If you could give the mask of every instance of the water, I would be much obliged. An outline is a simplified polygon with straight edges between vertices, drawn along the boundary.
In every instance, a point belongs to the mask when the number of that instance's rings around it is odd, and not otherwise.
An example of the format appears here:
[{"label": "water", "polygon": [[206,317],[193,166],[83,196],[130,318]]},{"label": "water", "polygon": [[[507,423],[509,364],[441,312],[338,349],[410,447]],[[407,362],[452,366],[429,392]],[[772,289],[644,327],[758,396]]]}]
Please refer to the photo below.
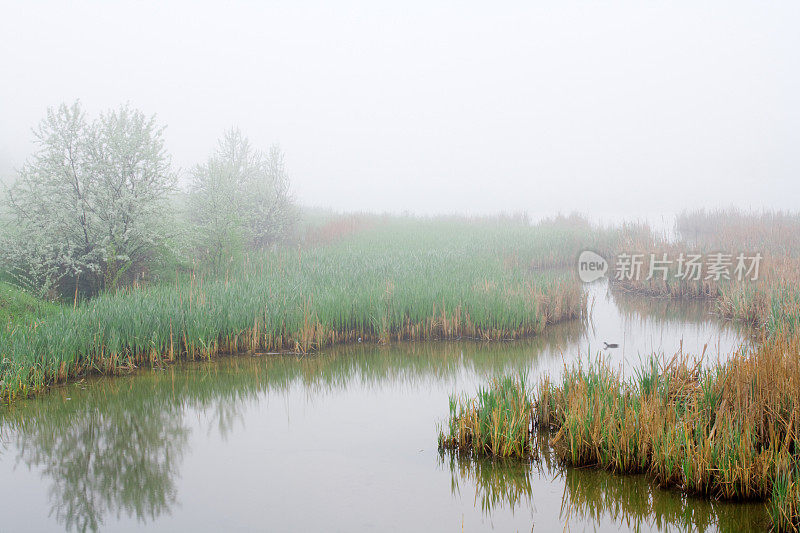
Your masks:
[{"label": "water", "polygon": [[498,530],[502,531],[607,530],[766,529],[767,523],[763,505],[703,501],[653,487],[643,476],[613,476],[603,472],[563,468],[547,454],[541,463],[469,461],[438,453],[436,423],[446,418],[450,393],[472,392],[493,375],[522,371],[533,378],[543,372],[559,372],[565,363],[598,351],[603,341],[619,343],[619,348],[602,352],[627,372],[654,350],[670,358],[675,352],[706,353],[707,360],[725,356],[746,341],[742,332],[713,320],[705,306],[610,295],[604,285],[594,285],[591,321],[556,325],[536,339],[503,343],[449,342],[341,347],[310,356],[224,357],[209,363],[187,363],[116,378],[98,378],[56,389],[47,395],[0,410],[0,531],[96,530],[123,531],[146,529],[162,531],[337,530]]}]

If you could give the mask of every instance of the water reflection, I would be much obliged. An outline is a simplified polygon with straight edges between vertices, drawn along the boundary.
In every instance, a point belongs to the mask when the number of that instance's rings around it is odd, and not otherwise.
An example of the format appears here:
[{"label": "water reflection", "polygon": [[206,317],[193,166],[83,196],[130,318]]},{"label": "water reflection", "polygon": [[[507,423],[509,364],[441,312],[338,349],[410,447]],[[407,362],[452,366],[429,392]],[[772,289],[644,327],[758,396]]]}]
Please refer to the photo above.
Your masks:
[{"label": "water reflection", "polygon": [[604,341],[620,344],[618,349],[603,352],[613,363],[617,363],[626,368],[635,368],[653,354],[660,354],[668,358],[680,351],[691,356],[703,356],[706,363],[723,360],[749,342],[747,330],[732,323],[718,319],[713,313],[713,306],[708,301],[685,299],[651,298],[609,289],[607,282],[598,282],[589,287],[590,295],[591,316],[586,334],[580,344],[581,353],[593,356],[602,348]]},{"label": "water reflection", "polygon": [[[447,410],[447,396],[455,391],[471,391],[494,375],[526,371],[535,382],[536,373],[558,371],[564,363],[599,346],[602,340],[625,340],[621,358],[651,349],[653,332],[658,331],[662,347],[676,345],[694,327],[696,343],[714,334],[732,346],[741,336],[709,321],[705,310],[657,304],[645,305],[595,285],[592,319],[551,326],[543,336],[523,341],[484,344],[475,342],[407,343],[381,347],[361,345],[343,346],[310,356],[224,357],[208,363],[189,363],[112,378],[98,378],[63,387],[33,400],[0,409],[0,478],[12,480],[0,486],[0,515],[25,504],[41,512],[34,497],[12,490],[16,484],[45,489],[51,519],[66,530],[89,531],[125,525],[160,524],[167,530],[179,527],[167,517],[186,521],[187,511],[176,512],[191,488],[183,478],[205,466],[185,463],[212,438],[230,439],[229,447],[244,441],[249,430],[280,408],[271,401],[283,397],[287,406],[322,399],[314,409],[335,404],[328,417],[341,421],[353,435],[321,434],[312,426],[307,435],[300,420],[258,434],[257,443],[267,445],[271,455],[258,455],[256,467],[287,461],[288,471],[305,469],[309,459],[302,443],[314,439],[313,454],[326,453],[341,460],[358,440],[371,439],[381,451],[374,459],[361,459],[357,466],[382,468],[385,461],[402,470],[417,465],[417,449],[435,445],[435,424]],[[542,449],[542,472],[528,464],[476,461],[455,456],[433,457],[445,466],[453,494],[476,493],[470,508],[456,510],[463,515],[474,507],[499,524],[518,526],[506,513],[533,521],[537,493],[554,482],[564,484],[560,522],[600,523],[604,521],[680,525],[726,524],[725,508],[653,490],[645,482],[563,469],[553,462],[546,445]],[[431,522],[445,515],[451,495],[441,502],[433,492],[419,503],[433,505],[430,514],[416,517]],[[226,491],[246,497],[252,488],[245,479],[231,479],[226,471],[217,479]],[[435,487],[441,470],[432,466],[418,472],[431,478],[401,488],[407,493]],[[251,483],[277,500],[285,494],[278,479],[273,490],[254,474]],[[343,466],[327,462],[320,467],[328,474],[351,474]],[[376,415],[387,420],[383,434],[374,434]],[[415,514],[395,518],[414,528]],[[250,528],[261,522],[252,517],[243,527]],[[377,492],[368,490],[363,497],[376,497]],[[289,513],[307,518],[298,508]],[[410,449],[411,457],[400,456]]]},{"label": "water reflection", "polygon": [[202,433],[226,437],[245,422],[243,414],[247,403],[257,403],[266,392],[283,392],[298,384],[309,394],[330,394],[356,384],[373,388],[395,382],[417,386],[456,380],[462,374],[491,375],[528,368],[537,354],[561,351],[582,334],[580,322],[555,327],[547,336],[506,345],[471,343],[412,343],[380,348],[361,345],[341,347],[322,354],[303,356],[228,357],[202,364],[179,364],[163,370],[143,371],[130,376],[97,379],[64,387],[35,400],[18,403],[0,413],[0,440],[16,451],[17,462],[39,471],[47,481],[51,513],[67,530],[94,531],[104,525],[107,517],[132,518],[144,524],[168,513],[177,500],[176,482],[184,456],[191,448],[191,426],[200,420]]},{"label": "water reflection", "polygon": [[39,401],[33,412],[23,413],[16,411],[3,422],[9,428],[10,444],[17,452],[17,460],[30,468],[37,468],[49,481],[49,496],[52,514],[66,529],[80,531],[95,531],[102,525],[107,515],[132,517],[143,523],[169,511],[176,500],[177,490],[175,483],[188,442],[188,431],[177,408],[159,401],[152,401],[130,389],[123,389],[112,395],[90,401],[67,402]]},{"label": "water reflection", "polygon": [[566,523],[572,522],[598,527],[602,524],[612,522],[633,530],[668,531],[672,530],[689,531],[719,530],[724,531],[764,531],[770,527],[764,506],[760,503],[737,503],[716,501],[691,497],[674,491],[662,490],[642,475],[618,476],[607,472],[560,468],[560,475],[566,485],[560,513]]},{"label": "water reflection", "polygon": [[448,450],[441,453],[440,460],[451,472],[451,490],[454,495],[461,495],[461,485],[466,484],[471,487],[475,487],[475,502],[485,514],[490,514],[497,509],[509,508],[512,512],[521,506],[530,507],[533,492],[530,471],[531,463],[510,459],[473,458]]},{"label": "water reflection", "polygon": [[[693,498],[677,492],[660,489],[643,475],[618,476],[601,470],[565,468],[556,458],[547,444],[547,435],[540,435],[537,441],[537,460],[530,462],[516,460],[467,457],[456,452],[446,451],[440,455],[440,466],[451,473],[451,489],[454,495],[461,495],[463,484],[474,490],[475,502],[485,514],[490,515],[499,509],[536,508],[537,490],[557,483],[564,486],[557,511],[564,530],[576,530],[622,528],[639,531],[705,531],[709,530],[732,531],[762,531],[768,528],[769,522],[763,505],[759,503],[732,503]],[[531,519],[536,526],[536,519],[533,515]]]},{"label": "water reflection", "polygon": [[[638,329],[645,329],[651,324],[662,329],[666,328],[682,332],[680,338],[700,332],[712,333],[707,338],[732,340],[746,343],[750,341],[750,332],[747,325],[722,319],[717,315],[715,304],[707,299],[689,299],[657,298],[628,293],[618,290],[607,290],[606,294],[624,322]],[[709,345],[710,350],[717,347]]]}]

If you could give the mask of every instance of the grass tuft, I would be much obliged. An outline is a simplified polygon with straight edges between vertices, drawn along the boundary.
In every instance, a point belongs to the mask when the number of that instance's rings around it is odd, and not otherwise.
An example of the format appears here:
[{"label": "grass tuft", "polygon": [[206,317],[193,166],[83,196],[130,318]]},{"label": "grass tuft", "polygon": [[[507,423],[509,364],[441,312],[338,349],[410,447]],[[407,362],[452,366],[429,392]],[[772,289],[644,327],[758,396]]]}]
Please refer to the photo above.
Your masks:
[{"label": "grass tuft", "polygon": [[772,341],[750,351],[734,353],[728,361],[706,370],[683,356],[664,362],[653,359],[631,379],[625,379],[602,361],[585,367],[579,364],[566,368],[561,384],[554,384],[545,376],[534,393],[525,394],[524,381],[507,378],[493,381],[489,388],[480,390],[477,398],[451,402],[451,417],[447,431],[440,434],[440,446],[473,453],[531,458],[530,434],[501,431],[495,435],[491,428],[504,426],[504,421],[532,418],[534,426],[551,431],[550,443],[561,462],[571,466],[600,468],[619,473],[645,473],[660,486],[724,500],[766,500],[774,529],[782,531],[798,530],[800,520],[800,342],[791,338]]}]

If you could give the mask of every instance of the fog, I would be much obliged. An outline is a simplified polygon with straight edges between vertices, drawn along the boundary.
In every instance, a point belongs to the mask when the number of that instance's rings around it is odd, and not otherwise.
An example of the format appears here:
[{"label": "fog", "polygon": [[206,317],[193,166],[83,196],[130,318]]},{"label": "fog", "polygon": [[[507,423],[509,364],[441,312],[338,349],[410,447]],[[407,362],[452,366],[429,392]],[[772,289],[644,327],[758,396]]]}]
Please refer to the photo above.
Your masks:
[{"label": "fog", "polygon": [[205,2],[5,2],[0,21],[0,172],[7,181],[33,149],[31,129],[44,115],[47,107],[79,99],[90,114],[127,102],[167,124],[166,137],[175,165],[185,170],[206,158],[225,129],[237,124],[258,147],[278,141],[285,152],[295,198],[300,204],[338,209],[421,213],[524,211],[537,215],[578,210],[596,217],[660,215],[691,207],[796,208],[800,192],[800,103],[800,4],[789,2],[583,3],[407,3]]}]

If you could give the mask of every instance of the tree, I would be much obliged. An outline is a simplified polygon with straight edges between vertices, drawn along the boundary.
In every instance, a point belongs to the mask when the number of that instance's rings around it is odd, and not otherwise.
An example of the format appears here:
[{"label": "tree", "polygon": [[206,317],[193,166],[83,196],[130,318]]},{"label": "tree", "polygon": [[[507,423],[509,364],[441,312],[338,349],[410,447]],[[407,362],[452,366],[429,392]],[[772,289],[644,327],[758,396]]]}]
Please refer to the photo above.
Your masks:
[{"label": "tree", "polygon": [[252,244],[257,247],[267,247],[279,241],[287,235],[295,220],[294,211],[289,192],[289,177],[285,168],[284,155],[278,145],[272,145],[264,161],[264,169],[262,173],[254,175],[254,179],[249,182],[250,187],[247,198],[251,203],[248,211],[250,215],[249,224],[250,234]]},{"label": "tree", "polygon": [[191,216],[196,230],[197,244],[203,259],[218,268],[231,258],[237,255],[247,246],[261,248],[270,246],[280,241],[288,232],[294,222],[294,210],[289,191],[289,179],[285,168],[283,154],[278,146],[272,146],[267,154],[252,148],[249,142],[238,129],[230,129],[221,139],[215,152],[206,163],[199,165],[193,170],[189,201]]},{"label": "tree", "polygon": [[34,131],[37,150],[19,172],[18,179],[7,195],[11,221],[11,235],[3,248],[5,257],[17,277],[39,293],[66,292],[81,281],[82,292],[90,294],[115,287],[121,282],[141,274],[165,244],[168,233],[168,199],[177,182],[163,143],[163,128],[156,125],[155,119],[127,106],[101,114],[97,120],[88,122],[79,102],[48,109],[46,116]]}]

